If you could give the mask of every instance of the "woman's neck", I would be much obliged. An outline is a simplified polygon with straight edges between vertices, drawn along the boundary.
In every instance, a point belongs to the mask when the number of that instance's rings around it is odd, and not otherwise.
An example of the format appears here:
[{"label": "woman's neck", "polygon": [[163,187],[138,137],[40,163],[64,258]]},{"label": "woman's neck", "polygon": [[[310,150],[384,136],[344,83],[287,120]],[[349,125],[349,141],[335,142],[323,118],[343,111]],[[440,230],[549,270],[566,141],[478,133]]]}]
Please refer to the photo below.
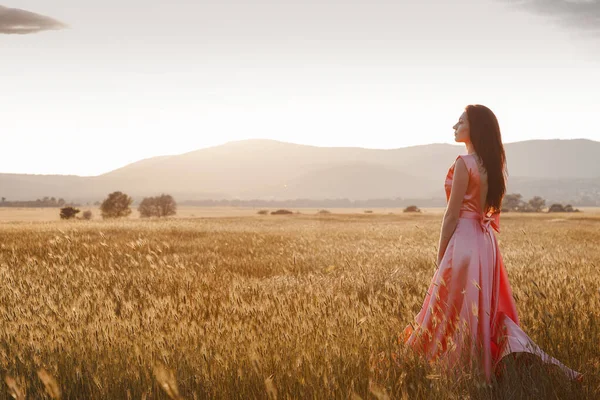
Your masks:
[{"label": "woman's neck", "polygon": [[468,154],[473,154],[475,153],[475,149],[472,143],[471,142],[467,142],[466,145],[466,147]]}]

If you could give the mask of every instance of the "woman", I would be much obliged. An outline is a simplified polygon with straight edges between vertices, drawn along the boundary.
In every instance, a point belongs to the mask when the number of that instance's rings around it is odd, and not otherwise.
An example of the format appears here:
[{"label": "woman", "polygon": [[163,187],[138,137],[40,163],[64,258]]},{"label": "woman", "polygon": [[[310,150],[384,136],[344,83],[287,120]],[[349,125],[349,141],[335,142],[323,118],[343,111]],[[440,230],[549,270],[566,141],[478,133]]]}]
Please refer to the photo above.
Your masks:
[{"label": "woman", "polygon": [[408,326],[404,332],[404,339],[406,343],[430,360],[445,360],[448,366],[457,371],[457,367],[469,367],[472,363],[482,369],[489,383],[492,372],[502,358],[510,353],[529,353],[537,355],[545,362],[557,365],[571,378],[580,379],[582,375],[568,368],[542,351],[521,329],[508,278],[493,230],[499,231],[499,217],[502,200],[506,190],[506,161],[498,121],[491,110],[481,105],[468,105],[455,126],[455,141],[465,143],[468,155],[459,156],[448,172],[445,183],[447,206],[442,225],[437,262],[438,268],[434,275],[421,310],[415,319],[416,324]]}]

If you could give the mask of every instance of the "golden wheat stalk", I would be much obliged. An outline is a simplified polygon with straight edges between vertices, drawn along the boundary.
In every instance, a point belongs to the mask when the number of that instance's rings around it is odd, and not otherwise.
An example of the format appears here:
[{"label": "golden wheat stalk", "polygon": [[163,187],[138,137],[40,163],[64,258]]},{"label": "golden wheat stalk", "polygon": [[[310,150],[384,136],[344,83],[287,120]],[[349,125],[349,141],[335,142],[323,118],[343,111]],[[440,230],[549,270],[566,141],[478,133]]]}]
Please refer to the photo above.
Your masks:
[{"label": "golden wheat stalk", "polygon": [[277,398],[277,390],[274,384],[273,379],[273,375],[271,375],[264,380],[265,386],[269,400],[270,399],[276,400]]},{"label": "golden wheat stalk", "polygon": [[159,363],[157,363],[154,368],[153,371],[155,378],[164,392],[168,395],[170,399],[177,400],[182,400],[183,398],[179,393],[175,376],[174,372],[163,365]]},{"label": "golden wheat stalk", "polygon": [[61,399],[61,393],[60,388],[55,378],[44,369],[38,370],[37,374],[43,384],[48,395],[53,399]]},{"label": "golden wheat stalk", "polygon": [[26,392],[25,385],[23,385],[23,388],[19,387],[16,380],[7,374],[5,377],[5,382],[9,388],[9,392],[12,397],[17,400],[25,400],[26,398]]}]

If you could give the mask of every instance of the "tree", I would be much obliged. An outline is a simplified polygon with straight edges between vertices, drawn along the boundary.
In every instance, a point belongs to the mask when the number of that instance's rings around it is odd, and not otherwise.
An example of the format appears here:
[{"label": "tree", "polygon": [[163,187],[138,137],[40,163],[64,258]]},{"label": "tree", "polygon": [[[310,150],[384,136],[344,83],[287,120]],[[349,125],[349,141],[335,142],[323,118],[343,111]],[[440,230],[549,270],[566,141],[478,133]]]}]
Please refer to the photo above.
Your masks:
[{"label": "tree", "polygon": [[529,200],[528,204],[531,209],[531,211],[536,212],[541,212],[544,207],[545,207],[546,201],[542,198],[540,196],[536,196]]},{"label": "tree", "polygon": [[141,217],[145,218],[148,217],[165,217],[175,215],[177,206],[174,199],[171,195],[163,194],[161,196],[155,197],[147,197],[143,199],[138,208]]},{"label": "tree", "polygon": [[80,211],[80,210],[70,206],[68,207],[62,208],[60,211],[60,218],[63,219],[71,219],[75,217]]},{"label": "tree", "polygon": [[157,198],[157,201],[160,212],[159,216],[164,217],[175,215],[177,210],[177,205],[174,199],[171,195],[163,194]]},{"label": "tree", "polygon": [[147,197],[143,199],[138,207],[138,211],[139,211],[141,217],[144,218],[155,216],[157,216],[158,211],[154,197]]},{"label": "tree", "polygon": [[108,196],[102,203],[100,207],[101,211],[102,218],[107,219],[125,217],[131,214],[131,210],[130,207],[133,201],[131,197],[119,191],[117,191],[108,195]]},{"label": "tree", "polygon": [[521,194],[515,193],[517,194],[508,194],[504,197],[503,202],[503,207],[504,211],[517,211],[522,208],[523,208],[524,204]]}]

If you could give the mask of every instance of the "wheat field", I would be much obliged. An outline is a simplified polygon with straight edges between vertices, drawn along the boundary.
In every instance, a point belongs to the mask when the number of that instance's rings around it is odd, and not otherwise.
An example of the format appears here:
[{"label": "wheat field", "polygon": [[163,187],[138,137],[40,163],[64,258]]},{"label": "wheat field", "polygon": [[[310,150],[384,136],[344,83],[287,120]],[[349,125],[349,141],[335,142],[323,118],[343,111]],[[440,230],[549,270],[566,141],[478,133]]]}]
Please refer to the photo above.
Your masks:
[{"label": "wheat field", "polygon": [[445,399],[600,398],[600,214],[585,213],[566,215],[503,215],[499,240],[524,330],[543,350],[585,375],[582,383],[567,382],[553,370],[510,365],[509,374],[487,386],[468,374],[452,380],[397,343],[399,334],[418,312],[433,272],[441,215],[373,214],[217,217],[162,220],[7,222],[0,225],[0,367],[3,382],[0,398],[123,399],[280,398],[340,398],[344,399],[427,398]]}]

